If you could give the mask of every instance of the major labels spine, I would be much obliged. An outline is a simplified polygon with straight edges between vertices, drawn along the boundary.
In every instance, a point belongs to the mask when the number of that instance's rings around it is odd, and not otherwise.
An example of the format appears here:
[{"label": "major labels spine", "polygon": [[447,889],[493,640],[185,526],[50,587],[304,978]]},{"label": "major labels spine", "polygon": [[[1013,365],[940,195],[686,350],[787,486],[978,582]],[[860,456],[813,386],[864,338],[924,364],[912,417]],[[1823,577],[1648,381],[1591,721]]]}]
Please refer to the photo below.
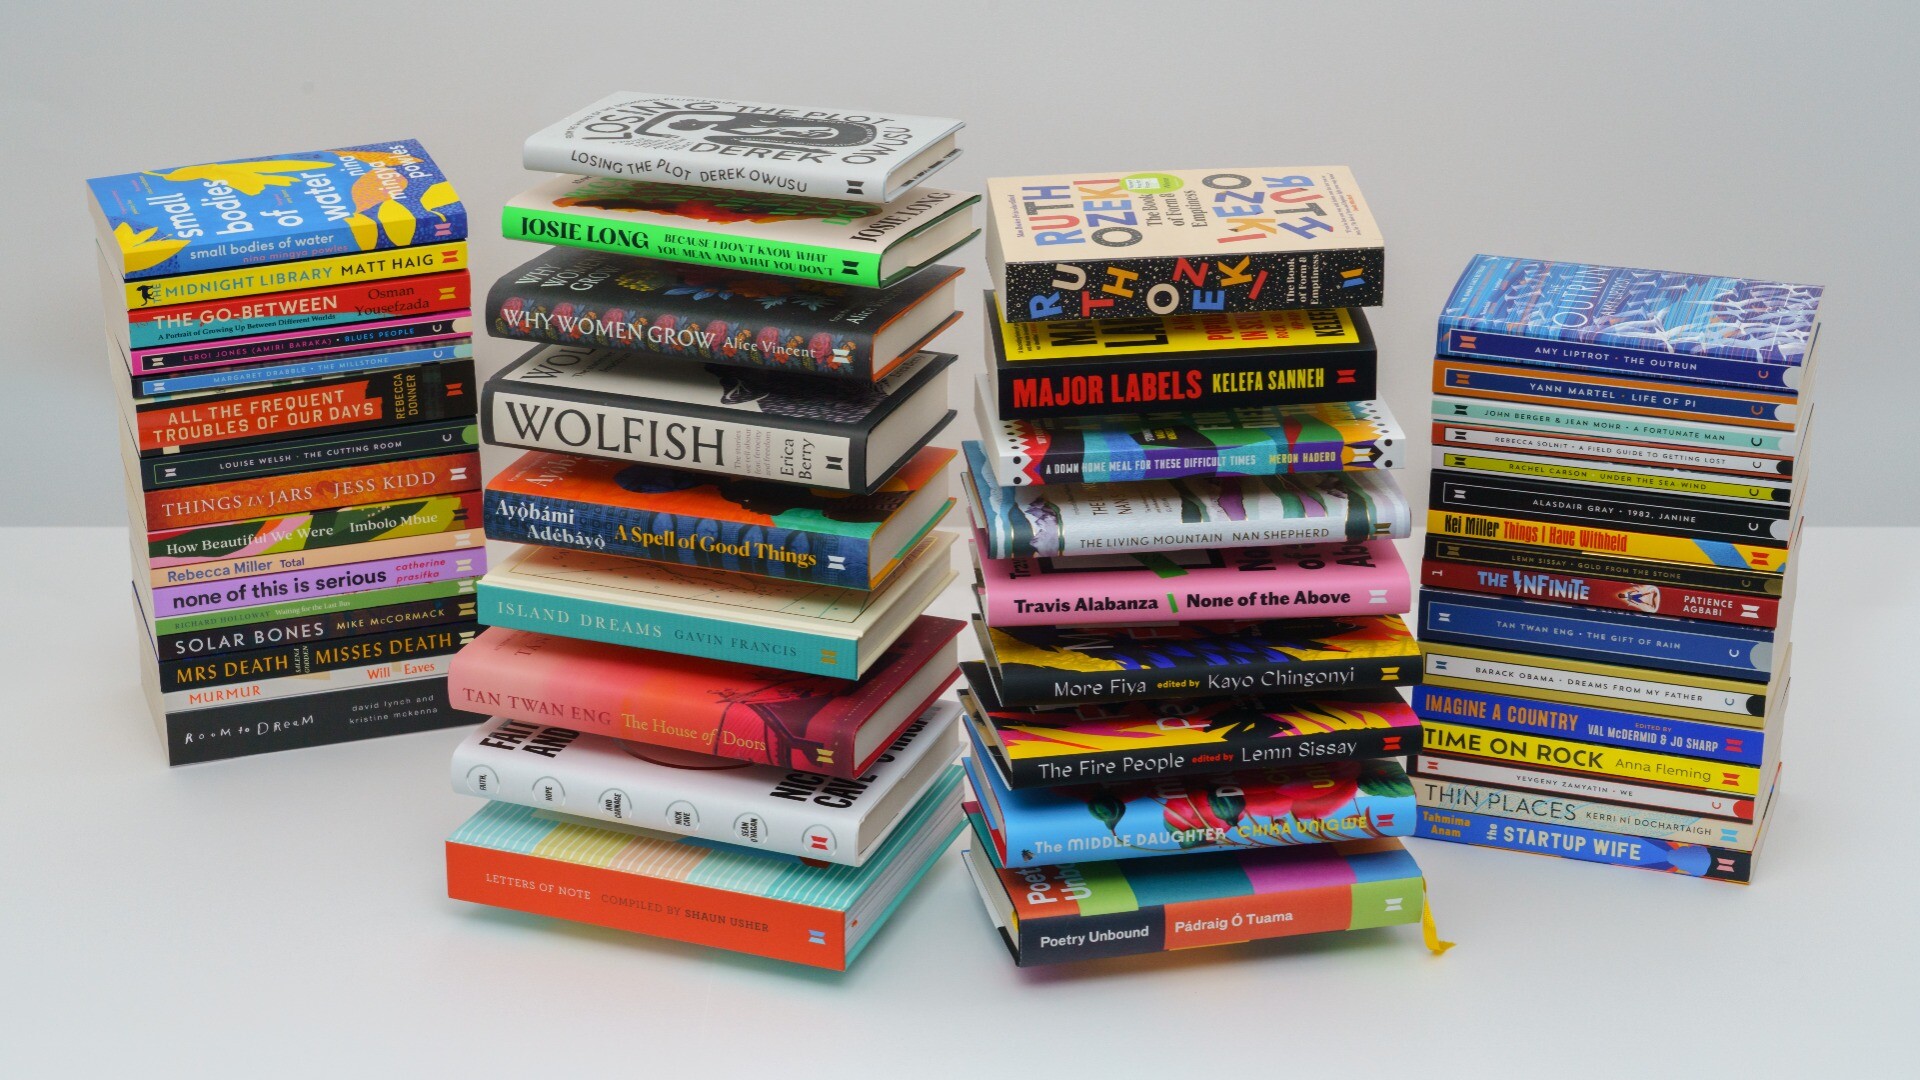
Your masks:
[{"label": "major labels spine", "polygon": [[1755,800],[1748,797],[1665,786],[1536,767],[1514,767],[1507,764],[1421,752],[1414,757],[1412,772],[1419,776],[1547,793],[1567,798],[1613,803],[1710,819],[1725,824],[1752,823],[1755,819]]},{"label": "major labels spine", "polygon": [[280,382],[367,373],[419,365],[472,359],[471,341],[463,336],[417,347],[379,348],[371,350],[328,354],[258,365],[233,366],[159,377],[136,376],[133,380],[135,398],[142,399],[255,387]]},{"label": "major labels spine", "polygon": [[476,634],[475,624],[470,622],[443,627],[418,627],[331,641],[296,641],[256,650],[194,657],[160,663],[161,690],[168,693],[287,676],[302,675],[411,658],[437,656],[461,647]]},{"label": "major labels spine", "polygon": [[1763,727],[1768,704],[1764,684],[1555,658],[1437,644],[1423,645],[1422,683],[1604,708],[1625,708],[1657,715],[1754,728]]},{"label": "major labels spine", "polygon": [[1793,522],[1789,506],[1759,506],[1673,495],[1635,492],[1598,492],[1591,489],[1531,479],[1473,477],[1444,472],[1432,475],[1429,506],[1437,509],[1562,523],[1574,526],[1592,525],[1660,535],[1700,539],[1702,544],[1744,545],[1784,549],[1790,538]]},{"label": "major labels spine", "polygon": [[444,677],[377,683],[289,699],[250,701],[210,708],[166,712],[163,716],[170,765],[180,765],[478,723],[486,717],[455,709],[449,701]]},{"label": "major labels spine", "polygon": [[1615,579],[1639,585],[1698,590],[1779,601],[1785,595],[1787,579],[1779,573],[1618,557],[1610,555],[1556,550],[1522,544],[1472,541],[1429,535],[1425,550],[1426,558],[1475,563],[1504,569],[1536,571],[1569,576]]},{"label": "major labels spine", "polygon": [[147,535],[147,559],[156,568],[250,555],[318,549],[394,537],[457,531],[479,524],[481,497],[477,490],[422,499],[335,508],[294,515],[267,517],[187,529],[150,531]]},{"label": "major labels spine", "polygon": [[1563,769],[1655,783],[1750,796],[1759,794],[1760,772],[1755,767],[1683,757],[1677,755],[1581,743],[1563,739],[1479,729],[1423,718],[1423,744],[1427,751]]},{"label": "major labels spine", "polygon": [[1154,411],[1173,408],[1206,413],[1377,399],[1377,362],[1372,354],[1333,359],[1292,359],[1284,354],[1246,350],[1202,357],[1135,355],[1112,361],[1088,359],[992,361],[991,372],[1000,419],[1106,416],[1135,410]]},{"label": "major labels spine", "polygon": [[1743,883],[1750,881],[1752,854],[1727,848],[1652,839],[1555,824],[1518,821],[1449,809],[1421,807],[1417,837],[1463,843]]},{"label": "major labels spine", "polygon": [[1374,307],[1383,302],[1384,248],[1375,246],[1287,252],[1266,251],[1235,254],[1234,258],[1180,257],[1108,258],[1006,264],[998,295],[1008,321],[1045,321],[1147,317],[1179,314],[1281,310],[1323,307]]},{"label": "major labels spine", "polygon": [[192,584],[153,590],[153,617],[157,618],[254,606],[277,600],[288,600],[478,576],[485,572],[486,556],[483,549],[470,549],[330,567],[243,579],[238,581]]},{"label": "major labels spine", "polygon": [[258,650],[298,643],[309,644],[402,630],[414,630],[473,622],[478,609],[470,593],[397,603],[385,606],[327,612],[315,615],[164,635],[154,642],[161,664],[235,652]]},{"label": "major labels spine", "polygon": [[256,266],[248,266],[124,282],[124,300],[129,311],[194,304],[296,290],[309,290],[420,275],[438,274],[467,269],[468,250],[465,241],[428,246],[386,250]]},{"label": "major labels spine", "polygon": [[1423,588],[1556,601],[1588,607],[1766,628],[1777,628],[1781,603],[1778,599],[1610,578],[1450,561],[1429,556],[1421,565],[1420,577]]},{"label": "major labels spine", "polygon": [[473,361],[459,360],[266,388],[252,388],[179,398],[159,398],[137,405],[137,432],[140,454],[147,456],[188,448],[242,444],[324,431],[337,434],[409,422],[472,416],[476,406]]},{"label": "major labels spine", "polygon": [[1457,329],[1442,325],[1438,333],[1438,352],[1442,355],[1485,357],[1552,369],[1588,370],[1603,373],[1714,384],[1769,391],[1791,391],[1799,370],[1774,363],[1633,348],[1597,343],[1534,338],[1524,335]]},{"label": "major labels spine", "polygon": [[484,497],[485,532],[491,539],[598,552],[833,586],[865,588],[870,581],[870,544],[858,537],[644,511],[593,503],[488,489]]},{"label": "major labels spine", "polygon": [[1556,440],[1596,439],[1625,441],[1718,451],[1731,456],[1754,454],[1786,459],[1795,456],[1799,443],[1799,433],[1698,421],[1678,421],[1569,407],[1541,407],[1437,394],[1432,400],[1431,415],[1434,422],[1503,429],[1522,428]]},{"label": "major labels spine", "polygon": [[619,603],[547,595],[482,580],[478,588],[480,623],[732,662],[748,663],[796,672],[851,678],[861,669],[857,639],[786,630],[733,621],[722,612],[713,617],[643,610]]},{"label": "major labels spine", "polygon": [[1478,727],[1571,739],[1626,749],[1640,749],[1760,767],[1765,756],[1767,736],[1765,731],[1689,720],[1491,694],[1433,685],[1415,686],[1412,706],[1420,717]]},{"label": "major labels spine", "polygon": [[465,270],[397,280],[363,281],[246,299],[193,303],[128,312],[128,338],[122,343],[133,351],[232,338],[245,338],[319,330],[356,324],[371,325],[392,320],[464,313],[470,305],[470,276]]},{"label": "major labels spine", "polygon": [[1793,457],[1647,442],[1584,437],[1541,431],[1464,425],[1441,421],[1432,424],[1431,436],[1435,447],[1461,453],[1490,452],[1539,458],[1568,459],[1568,464],[1605,462],[1627,467],[1749,476],[1779,482],[1793,474]]},{"label": "major labels spine", "polygon": [[398,501],[459,492],[478,486],[481,462],[475,450],[458,453],[259,478],[248,478],[145,493],[143,500],[146,527],[152,531],[188,528],[263,516],[270,513],[297,513],[377,500]]},{"label": "major labels spine", "polygon": [[1636,416],[1713,422],[1792,431],[1804,415],[1796,395],[1646,381],[1518,365],[1485,364],[1442,358],[1435,360],[1433,386],[1434,394],[1632,414]]},{"label": "major labels spine", "polygon": [[1735,822],[1686,814],[1632,807],[1618,804],[1565,798],[1545,793],[1417,777],[1413,779],[1416,799],[1422,807],[1521,821],[1566,826],[1674,842],[1722,846],[1750,852],[1758,840],[1758,828],[1752,822]]},{"label": "major labels spine", "polygon": [[1458,594],[1423,589],[1419,595],[1420,637],[1424,640],[1522,651],[1602,662],[1622,663],[1738,679],[1765,681],[1771,677],[1774,662],[1773,631],[1764,628],[1701,622],[1478,594]]},{"label": "major labels spine", "polygon": [[447,421],[413,424],[341,436],[328,435],[261,446],[248,446],[141,458],[137,464],[142,490],[149,492],[236,479],[266,477],[478,449],[478,427],[463,418]]},{"label": "major labels spine", "polygon": [[166,641],[174,636],[217,635],[220,631],[266,623],[312,619],[345,613],[361,612],[389,606],[458,598],[465,606],[473,607],[475,587],[473,578],[456,579],[273,603],[154,620],[153,631],[162,643],[161,656],[167,655]]},{"label": "major labels spine", "polygon": [[294,357],[395,347],[400,343],[415,343],[470,334],[471,322],[466,311],[453,315],[433,315],[203,342],[133,349],[128,354],[130,374],[139,376],[257,364]]}]

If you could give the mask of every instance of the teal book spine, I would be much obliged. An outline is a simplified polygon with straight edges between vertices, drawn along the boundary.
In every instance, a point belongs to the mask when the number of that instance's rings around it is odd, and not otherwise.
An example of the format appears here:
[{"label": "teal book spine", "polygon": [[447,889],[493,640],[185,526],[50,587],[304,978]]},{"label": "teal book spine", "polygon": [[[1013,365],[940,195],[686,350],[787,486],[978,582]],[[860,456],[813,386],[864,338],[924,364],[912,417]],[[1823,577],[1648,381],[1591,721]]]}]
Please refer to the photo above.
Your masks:
[{"label": "teal book spine", "polygon": [[480,623],[684,655],[842,678],[855,678],[861,668],[857,638],[805,633],[741,623],[724,617],[704,617],[645,610],[631,605],[556,596],[509,587],[483,580],[476,590]]}]

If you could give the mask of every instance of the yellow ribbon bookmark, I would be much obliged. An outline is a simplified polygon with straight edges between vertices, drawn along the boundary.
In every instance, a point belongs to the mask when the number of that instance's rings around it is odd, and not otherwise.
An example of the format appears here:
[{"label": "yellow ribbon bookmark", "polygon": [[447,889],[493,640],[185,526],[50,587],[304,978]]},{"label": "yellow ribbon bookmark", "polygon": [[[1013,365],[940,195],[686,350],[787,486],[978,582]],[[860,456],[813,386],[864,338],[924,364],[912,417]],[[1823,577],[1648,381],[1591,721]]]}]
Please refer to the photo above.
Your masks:
[{"label": "yellow ribbon bookmark", "polygon": [[1423,886],[1423,908],[1421,922],[1424,943],[1433,955],[1441,955],[1455,946],[1454,942],[1440,940],[1428,896]]}]

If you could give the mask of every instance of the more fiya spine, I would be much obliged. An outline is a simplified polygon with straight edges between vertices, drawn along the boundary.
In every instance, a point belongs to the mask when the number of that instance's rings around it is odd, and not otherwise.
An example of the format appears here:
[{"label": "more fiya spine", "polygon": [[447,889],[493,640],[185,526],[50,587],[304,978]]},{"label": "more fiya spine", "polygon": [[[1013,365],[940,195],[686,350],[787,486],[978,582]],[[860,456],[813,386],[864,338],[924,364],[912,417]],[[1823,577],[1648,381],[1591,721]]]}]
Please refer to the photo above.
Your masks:
[{"label": "more fiya spine", "polygon": [[870,579],[870,544],[856,537],[653,512],[488,489],[484,496],[485,531],[491,539],[583,550],[832,586],[866,587]]},{"label": "more fiya spine", "polygon": [[160,664],[160,683],[163,693],[334,670],[404,659],[443,655],[461,647],[477,633],[476,623],[467,622],[443,627],[411,628],[331,641],[295,641],[251,651],[192,657]]},{"label": "more fiya spine", "polygon": [[1752,854],[1732,849],[1645,838],[1557,824],[1521,821],[1448,809],[1420,807],[1417,837],[1449,841],[1741,883],[1750,881]]},{"label": "more fiya spine", "polygon": [[1249,661],[1217,666],[1200,659],[1147,669],[1089,673],[1009,664],[998,669],[1001,701],[1012,706],[1131,700],[1146,696],[1179,698],[1360,689],[1418,681],[1418,658],[1410,657],[1360,657],[1339,660],[1306,662],[1289,659],[1267,662]]},{"label": "more fiya spine", "polygon": [[474,415],[477,398],[472,360],[458,360],[273,387],[247,388],[176,398],[159,398],[136,404],[138,447],[144,457],[177,448],[234,445],[323,431],[337,434],[407,422],[446,419]]}]

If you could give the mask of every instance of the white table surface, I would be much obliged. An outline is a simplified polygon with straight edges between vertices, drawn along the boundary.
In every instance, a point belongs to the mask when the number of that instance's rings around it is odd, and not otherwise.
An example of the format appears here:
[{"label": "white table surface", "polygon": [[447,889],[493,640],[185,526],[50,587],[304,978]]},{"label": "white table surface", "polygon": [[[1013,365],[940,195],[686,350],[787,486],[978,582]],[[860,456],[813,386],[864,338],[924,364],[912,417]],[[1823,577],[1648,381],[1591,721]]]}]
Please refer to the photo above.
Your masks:
[{"label": "white table surface", "polygon": [[[1413,928],[1298,939],[1064,968],[1016,970],[995,936],[955,855],[945,856],[845,976],[446,900],[441,841],[478,803],[451,791],[445,766],[459,729],[170,769],[139,697],[126,595],[124,533],[109,529],[0,529],[0,556],[10,568],[0,641],[0,810],[0,1076],[163,1075],[811,1076],[1262,1074],[1277,1077],[1915,1075],[1908,1043],[1920,1013],[1920,954],[1912,781],[1915,650],[1905,631],[1920,613],[1919,531],[1808,528],[1804,544],[1784,793],[1751,887],[1413,840],[1451,954],[1430,957]],[[956,587],[935,611],[959,615],[965,602]]]}]

